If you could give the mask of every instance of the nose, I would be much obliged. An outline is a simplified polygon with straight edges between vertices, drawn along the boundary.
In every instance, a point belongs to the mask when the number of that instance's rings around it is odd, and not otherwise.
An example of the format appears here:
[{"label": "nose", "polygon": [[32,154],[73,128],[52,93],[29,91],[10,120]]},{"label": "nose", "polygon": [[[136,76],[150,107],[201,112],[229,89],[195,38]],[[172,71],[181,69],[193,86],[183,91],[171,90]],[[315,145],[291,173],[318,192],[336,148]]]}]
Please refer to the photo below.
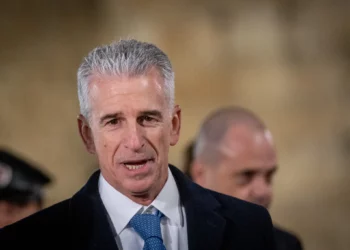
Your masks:
[{"label": "nose", "polygon": [[272,193],[272,189],[271,184],[266,181],[263,177],[259,177],[255,179],[251,188],[251,198],[255,204],[256,203],[265,206],[265,207],[268,206],[271,200]]},{"label": "nose", "polygon": [[124,147],[136,152],[143,148],[145,144],[142,127],[141,129],[137,124],[129,124],[125,132],[124,137]]}]

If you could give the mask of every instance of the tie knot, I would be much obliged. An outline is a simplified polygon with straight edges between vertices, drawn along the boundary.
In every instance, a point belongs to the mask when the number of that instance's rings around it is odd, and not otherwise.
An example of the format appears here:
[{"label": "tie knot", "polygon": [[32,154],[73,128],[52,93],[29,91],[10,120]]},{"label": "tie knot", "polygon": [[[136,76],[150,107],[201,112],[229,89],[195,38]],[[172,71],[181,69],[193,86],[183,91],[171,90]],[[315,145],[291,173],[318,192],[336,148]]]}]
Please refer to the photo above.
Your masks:
[{"label": "tie knot", "polygon": [[152,237],[156,237],[160,239],[162,239],[161,233],[160,222],[160,216],[151,214],[137,214],[131,219],[130,224],[134,229],[141,237],[144,241]]}]

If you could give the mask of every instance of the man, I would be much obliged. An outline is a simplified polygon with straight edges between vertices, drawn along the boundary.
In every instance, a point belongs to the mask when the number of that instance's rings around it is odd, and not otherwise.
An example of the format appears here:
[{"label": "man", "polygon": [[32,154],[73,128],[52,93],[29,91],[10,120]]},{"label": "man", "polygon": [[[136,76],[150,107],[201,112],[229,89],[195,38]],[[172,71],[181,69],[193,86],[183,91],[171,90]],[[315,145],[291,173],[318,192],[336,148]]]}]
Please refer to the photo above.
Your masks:
[{"label": "man", "polygon": [[36,249],[47,249],[47,245],[38,242],[38,235],[53,243],[56,248],[69,249],[136,249],[179,249],[183,250],[228,249],[274,249],[273,234],[271,218],[265,208],[207,190],[193,183],[184,176],[180,170],[168,165],[168,155],[169,147],[175,145],[179,138],[181,122],[181,111],[179,106],[174,104],[174,74],[168,57],[154,45],[133,40],[122,40],[116,43],[94,49],[83,61],[78,71],[78,93],[81,111],[78,120],[79,132],[88,152],[96,155],[101,170],[95,172],[84,187],[71,198],[18,223],[4,229],[0,236],[0,242],[10,245],[23,246],[16,239],[25,239],[25,246],[32,246]]},{"label": "man", "polygon": [[[273,197],[272,188],[272,181],[277,168],[277,160],[275,148],[270,131],[266,127],[264,123],[254,114],[250,111],[239,107],[227,107],[216,111],[212,113],[204,120],[194,145],[190,144],[193,148],[194,159],[190,168],[187,172],[189,172],[193,180],[200,185],[209,189],[228,195],[242,199],[269,208]],[[300,240],[295,236],[281,229],[274,227],[278,250],[298,250],[302,249]]]},{"label": "man", "polygon": [[4,149],[0,149],[0,228],[20,220],[42,209],[44,196],[43,191],[44,186],[48,185],[51,181],[50,177],[42,172],[38,167],[11,150],[2,148]]}]

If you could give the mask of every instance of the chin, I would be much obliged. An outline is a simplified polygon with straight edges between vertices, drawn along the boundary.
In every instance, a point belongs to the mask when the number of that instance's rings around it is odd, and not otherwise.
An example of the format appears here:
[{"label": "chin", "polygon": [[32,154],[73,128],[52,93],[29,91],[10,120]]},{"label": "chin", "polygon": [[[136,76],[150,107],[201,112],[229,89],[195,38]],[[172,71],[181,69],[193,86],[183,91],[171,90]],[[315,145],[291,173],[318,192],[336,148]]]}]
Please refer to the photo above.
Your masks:
[{"label": "chin", "polygon": [[134,194],[136,195],[139,194],[139,195],[146,194],[150,191],[152,186],[151,183],[153,182],[149,183],[143,183],[145,182],[137,184],[136,183],[130,186],[129,190]]}]

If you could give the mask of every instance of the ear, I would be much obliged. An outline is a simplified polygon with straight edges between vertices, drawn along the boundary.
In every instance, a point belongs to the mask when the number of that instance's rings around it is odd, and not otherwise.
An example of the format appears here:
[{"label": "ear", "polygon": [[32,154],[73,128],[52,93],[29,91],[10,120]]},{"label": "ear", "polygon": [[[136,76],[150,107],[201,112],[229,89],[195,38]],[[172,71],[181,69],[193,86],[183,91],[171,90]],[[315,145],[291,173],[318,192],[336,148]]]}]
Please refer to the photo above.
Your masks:
[{"label": "ear", "polygon": [[172,146],[176,145],[179,139],[181,126],[181,108],[177,104],[174,108],[173,114],[172,117],[172,125],[170,139],[170,145]]},{"label": "ear", "polygon": [[198,160],[194,160],[192,163],[192,166],[190,168],[190,173],[193,181],[198,184],[202,186],[205,184],[204,181],[204,171],[205,171],[204,167]]},{"label": "ear", "polygon": [[88,152],[92,154],[96,154],[94,153],[96,152],[93,138],[91,129],[86,118],[82,115],[80,114],[77,119],[79,131],[81,137]]}]

